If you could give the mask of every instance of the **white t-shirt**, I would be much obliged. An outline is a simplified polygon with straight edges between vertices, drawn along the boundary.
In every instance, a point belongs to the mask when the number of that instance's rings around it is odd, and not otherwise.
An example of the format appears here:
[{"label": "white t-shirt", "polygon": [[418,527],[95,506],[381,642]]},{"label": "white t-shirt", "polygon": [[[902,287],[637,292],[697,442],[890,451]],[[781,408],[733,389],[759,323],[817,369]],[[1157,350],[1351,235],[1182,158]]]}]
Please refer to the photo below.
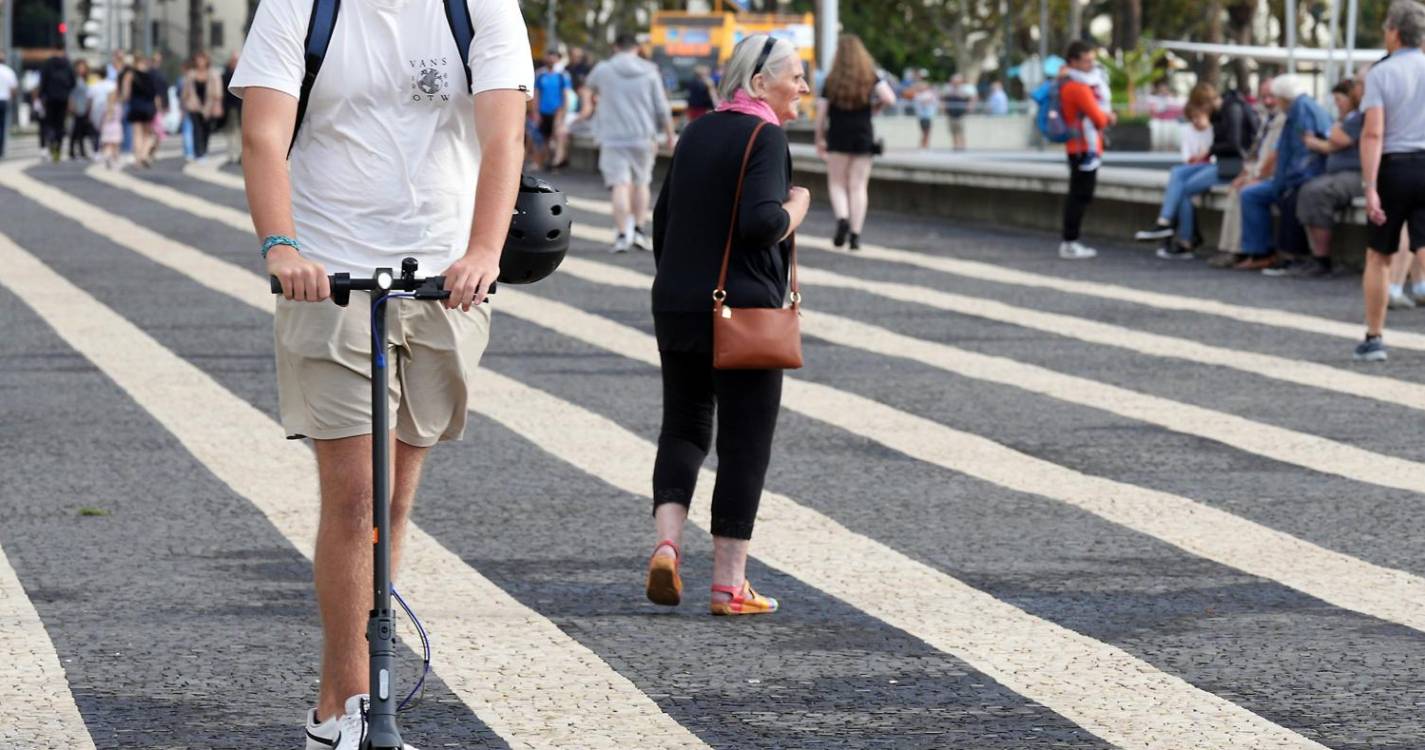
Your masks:
[{"label": "white t-shirt", "polygon": [[1210,151],[1214,141],[1214,129],[1210,126],[1203,130],[1198,130],[1191,121],[1181,124],[1181,135],[1180,152],[1184,162],[1200,156],[1204,151]]},{"label": "white t-shirt", "polygon": [[10,101],[12,91],[18,88],[18,80],[16,75],[10,67],[4,63],[0,63],[0,101]]},{"label": "white t-shirt", "polygon": [[[316,81],[290,160],[293,218],[304,255],[323,264],[328,272],[368,276],[377,267],[399,268],[402,257],[416,257],[422,276],[439,274],[465,253],[470,235],[480,155],[475,129],[473,100],[441,0],[348,0],[342,3],[329,48]],[[261,0],[229,88],[240,98],[247,87],[269,87],[299,98],[305,70],[304,49],[313,0]],[[475,33],[470,49],[473,92],[511,88],[531,93],[534,65],[518,0],[467,0]]]}]

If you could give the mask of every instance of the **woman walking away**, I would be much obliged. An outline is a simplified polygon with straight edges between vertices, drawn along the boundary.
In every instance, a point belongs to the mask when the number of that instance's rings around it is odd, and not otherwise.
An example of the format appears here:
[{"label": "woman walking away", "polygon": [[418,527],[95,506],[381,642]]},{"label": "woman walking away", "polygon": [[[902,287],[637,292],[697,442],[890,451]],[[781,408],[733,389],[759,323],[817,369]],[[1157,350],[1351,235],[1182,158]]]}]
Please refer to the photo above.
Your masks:
[{"label": "woman walking away", "polygon": [[818,101],[816,140],[818,155],[827,162],[829,197],[838,222],[833,244],[839,248],[849,242],[851,250],[859,249],[859,239],[868,209],[868,189],[872,156],[877,151],[871,115],[895,103],[895,96],[889,85],[879,79],[874,62],[858,36],[847,34],[840,37],[834,62],[824,84],[822,96]]},{"label": "woman walking away", "polygon": [[184,76],[181,100],[185,116],[192,124],[194,156],[198,160],[206,157],[213,125],[222,115],[224,89],[216,70],[212,68],[207,53],[200,52],[194,56],[191,71]]},{"label": "woman walking away", "polygon": [[156,141],[152,125],[160,106],[155,82],[150,72],[149,59],[141,55],[135,58],[134,66],[125,71],[120,87],[122,99],[127,102],[126,117],[133,133],[133,152],[135,159],[140,166],[151,167]]},{"label": "woman walking away", "polygon": [[663,420],[653,478],[653,512],[658,540],[649,563],[646,595],[655,603],[674,606],[681,601],[680,543],[698,475],[710,446],[716,412],[718,467],[711,508],[714,560],[710,609],[715,616],[771,613],[778,608],[777,600],[757,594],[744,577],[748,548],[764,483],[781,398],[782,370],[714,370],[711,309],[726,251],[728,258],[724,308],[782,308],[787,297],[793,233],[805,218],[811,197],[805,188],[791,186],[791,158],[782,124],[797,118],[799,98],[809,91],[797,50],[789,41],[753,34],[735,47],[721,84],[722,105],[685,128],[655,206],[653,310],[663,376]]}]

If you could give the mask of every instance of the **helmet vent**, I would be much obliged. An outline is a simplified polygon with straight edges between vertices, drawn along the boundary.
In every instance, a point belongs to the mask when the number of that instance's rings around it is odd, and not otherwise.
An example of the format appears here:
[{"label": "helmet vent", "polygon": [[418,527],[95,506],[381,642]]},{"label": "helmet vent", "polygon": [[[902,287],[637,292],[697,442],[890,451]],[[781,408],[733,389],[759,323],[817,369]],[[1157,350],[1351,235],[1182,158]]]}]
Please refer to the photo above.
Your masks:
[{"label": "helmet vent", "polygon": [[552,229],[547,234],[547,239],[552,240],[556,239],[562,234],[561,230],[557,229]]},{"label": "helmet vent", "polygon": [[559,204],[553,204],[550,209],[552,214],[556,216],[561,215],[563,211],[563,206]]}]

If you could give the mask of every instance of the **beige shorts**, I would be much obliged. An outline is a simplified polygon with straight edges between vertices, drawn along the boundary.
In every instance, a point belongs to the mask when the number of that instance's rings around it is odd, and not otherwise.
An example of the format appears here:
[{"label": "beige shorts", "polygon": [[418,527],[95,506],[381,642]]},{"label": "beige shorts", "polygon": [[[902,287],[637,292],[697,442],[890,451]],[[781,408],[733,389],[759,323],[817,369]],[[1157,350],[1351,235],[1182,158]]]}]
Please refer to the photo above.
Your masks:
[{"label": "beige shorts", "polygon": [[[274,325],[280,420],[289,438],[337,439],[372,433],[370,296],[355,292],[345,309],[329,302],[311,303],[278,298]],[[462,437],[476,369],[489,340],[490,305],[475,306],[470,312],[447,310],[438,302],[392,299],[385,304],[388,349],[387,362],[389,401],[395,414],[394,428],[399,441],[425,448],[438,442]]]},{"label": "beige shorts", "polygon": [[656,154],[655,146],[651,143],[641,145],[601,146],[599,154],[598,165],[606,186],[611,187],[622,184],[647,185],[651,182]]}]

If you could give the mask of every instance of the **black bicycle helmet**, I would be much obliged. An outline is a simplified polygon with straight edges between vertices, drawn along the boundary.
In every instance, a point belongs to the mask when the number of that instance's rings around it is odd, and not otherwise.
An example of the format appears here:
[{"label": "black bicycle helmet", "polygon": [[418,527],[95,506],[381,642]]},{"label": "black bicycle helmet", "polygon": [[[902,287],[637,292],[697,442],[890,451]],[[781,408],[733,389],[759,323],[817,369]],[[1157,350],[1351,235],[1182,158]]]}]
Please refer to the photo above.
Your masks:
[{"label": "black bicycle helmet", "polygon": [[538,281],[552,274],[562,262],[570,245],[572,219],[565,196],[556,188],[537,178],[522,176],[513,217],[501,258],[499,282],[513,284],[526,284]]}]

